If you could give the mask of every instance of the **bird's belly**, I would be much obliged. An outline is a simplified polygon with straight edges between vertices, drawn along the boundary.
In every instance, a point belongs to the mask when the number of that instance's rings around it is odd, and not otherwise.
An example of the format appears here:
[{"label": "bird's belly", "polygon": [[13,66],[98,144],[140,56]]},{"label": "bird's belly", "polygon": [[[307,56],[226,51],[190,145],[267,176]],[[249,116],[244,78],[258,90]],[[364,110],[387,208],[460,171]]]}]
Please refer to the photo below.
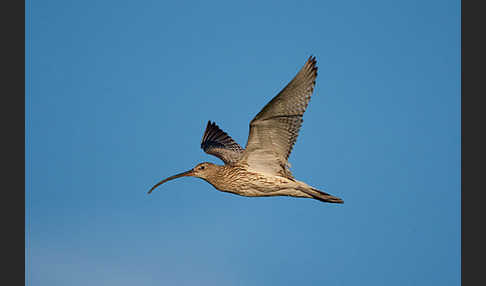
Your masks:
[{"label": "bird's belly", "polygon": [[294,190],[295,182],[285,178],[281,177],[273,177],[258,174],[250,179],[247,178],[234,180],[230,183],[223,186],[219,186],[213,185],[218,190],[235,194],[243,196],[251,197],[268,196],[291,195],[290,193],[297,192],[297,190]]}]

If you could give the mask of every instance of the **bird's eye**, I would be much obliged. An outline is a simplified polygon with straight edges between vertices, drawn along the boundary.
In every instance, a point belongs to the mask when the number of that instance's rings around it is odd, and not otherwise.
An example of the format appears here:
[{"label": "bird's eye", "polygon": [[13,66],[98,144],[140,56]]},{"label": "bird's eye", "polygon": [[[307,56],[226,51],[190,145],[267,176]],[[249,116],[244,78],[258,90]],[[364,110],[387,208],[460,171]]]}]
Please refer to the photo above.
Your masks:
[{"label": "bird's eye", "polygon": [[205,168],[205,166],[200,166],[200,170],[206,169]]}]

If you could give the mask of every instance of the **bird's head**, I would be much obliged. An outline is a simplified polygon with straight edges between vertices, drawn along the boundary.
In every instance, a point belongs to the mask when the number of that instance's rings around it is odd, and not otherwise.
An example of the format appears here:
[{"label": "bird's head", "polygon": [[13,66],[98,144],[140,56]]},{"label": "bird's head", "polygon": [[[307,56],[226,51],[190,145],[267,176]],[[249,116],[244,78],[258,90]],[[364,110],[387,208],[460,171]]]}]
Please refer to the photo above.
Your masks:
[{"label": "bird's head", "polygon": [[217,173],[218,169],[219,166],[215,164],[207,162],[202,162],[204,163],[197,164],[194,168],[182,173],[177,174],[173,176],[167,178],[161,181],[155,185],[150,189],[148,193],[150,194],[153,190],[162,184],[168,181],[178,178],[187,176],[191,176],[201,178],[206,180],[214,174]]}]

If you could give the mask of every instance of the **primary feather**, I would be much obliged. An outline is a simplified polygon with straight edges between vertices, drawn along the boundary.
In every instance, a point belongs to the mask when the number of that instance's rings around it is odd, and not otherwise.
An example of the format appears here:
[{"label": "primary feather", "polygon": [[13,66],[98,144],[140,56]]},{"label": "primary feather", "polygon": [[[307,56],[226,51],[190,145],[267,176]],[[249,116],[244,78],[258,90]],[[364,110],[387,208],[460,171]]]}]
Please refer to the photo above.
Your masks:
[{"label": "primary feather", "polygon": [[242,162],[246,163],[250,169],[275,175],[278,175],[293,179],[292,175],[289,169],[288,158],[297,139],[300,128],[303,121],[302,117],[308,105],[314,88],[317,75],[317,69],[315,57],[311,56],[297,74],[282,91],[269,102],[254,118],[250,123],[250,130],[247,144],[242,158]]},{"label": "primary feather", "polygon": [[219,158],[226,164],[233,165],[240,160],[244,150],[241,146],[237,143],[225,132],[220,129],[214,122],[208,121],[207,126],[202,139],[201,144],[201,148],[207,153],[215,156]]}]

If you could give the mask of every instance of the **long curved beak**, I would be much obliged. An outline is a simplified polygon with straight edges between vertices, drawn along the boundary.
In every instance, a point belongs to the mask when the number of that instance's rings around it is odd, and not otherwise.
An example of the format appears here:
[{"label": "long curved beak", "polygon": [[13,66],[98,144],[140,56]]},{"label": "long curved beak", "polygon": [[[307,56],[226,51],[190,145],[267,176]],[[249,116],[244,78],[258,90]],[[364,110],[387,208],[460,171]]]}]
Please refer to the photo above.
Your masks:
[{"label": "long curved beak", "polygon": [[194,176],[194,172],[191,168],[191,170],[175,175],[167,178],[161,181],[152,187],[148,192],[149,195],[155,188],[156,188],[162,184],[166,182],[180,177],[189,176]]}]

